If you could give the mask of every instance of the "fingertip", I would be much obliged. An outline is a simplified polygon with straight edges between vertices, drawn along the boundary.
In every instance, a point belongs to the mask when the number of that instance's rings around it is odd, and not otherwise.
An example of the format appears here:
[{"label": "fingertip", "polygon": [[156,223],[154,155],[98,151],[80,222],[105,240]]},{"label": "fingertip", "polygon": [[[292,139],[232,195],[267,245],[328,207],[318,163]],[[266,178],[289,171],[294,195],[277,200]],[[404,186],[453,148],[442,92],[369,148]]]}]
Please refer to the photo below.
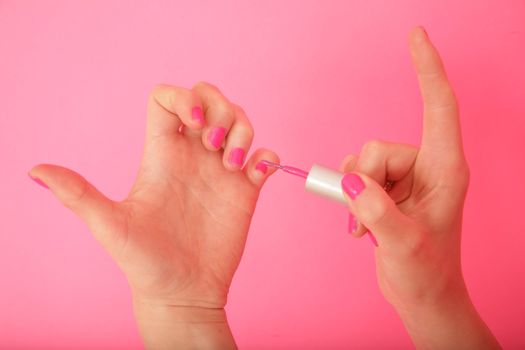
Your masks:
[{"label": "fingertip", "polygon": [[357,162],[358,156],[353,154],[349,154],[345,156],[345,157],[342,161],[339,167],[339,171],[345,173],[353,170]]},{"label": "fingertip", "polygon": [[34,165],[27,173],[28,176],[32,178],[38,178],[42,180],[48,177],[49,175],[49,171],[55,168],[60,168],[60,166],[58,166],[51,164],[43,163],[39,163],[41,164]]},{"label": "fingertip", "polygon": [[412,29],[409,34],[409,41],[413,43],[418,43],[426,41],[428,39],[428,35],[426,29],[422,26],[417,26],[413,28]]},{"label": "fingertip", "polygon": [[246,174],[252,183],[258,187],[262,186],[268,177],[270,177],[277,169],[269,166],[262,161],[265,160],[276,164],[280,164],[280,160],[277,154],[270,150],[264,149],[260,149],[255,152],[247,163],[244,170]]},{"label": "fingertip", "polygon": [[49,189],[49,186],[41,179],[37,176],[33,175],[29,172],[27,174],[29,178],[42,187]]},{"label": "fingertip", "polygon": [[27,171],[27,175],[30,177],[34,177],[36,172],[36,170],[38,167],[38,165],[36,165],[32,167]]},{"label": "fingertip", "polygon": [[419,26],[412,29],[409,36],[408,44],[413,63],[417,71],[421,70],[421,65],[422,57],[425,56],[424,52],[426,51],[425,48],[428,47],[429,42],[428,37],[424,28]]},{"label": "fingertip", "polygon": [[34,174],[35,173],[40,171],[43,166],[47,166],[49,164],[40,163],[35,165],[34,165],[29,169],[28,173]]},{"label": "fingertip", "polygon": [[255,172],[264,176],[268,177],[274,174],[277,170],[277,168],[268,165],[263,161],[267,161],[276,164],[280,164],[280,159],[276,153],[272,151],[266,150],[261,154],[261,157],[257,161],[255,165]]}]

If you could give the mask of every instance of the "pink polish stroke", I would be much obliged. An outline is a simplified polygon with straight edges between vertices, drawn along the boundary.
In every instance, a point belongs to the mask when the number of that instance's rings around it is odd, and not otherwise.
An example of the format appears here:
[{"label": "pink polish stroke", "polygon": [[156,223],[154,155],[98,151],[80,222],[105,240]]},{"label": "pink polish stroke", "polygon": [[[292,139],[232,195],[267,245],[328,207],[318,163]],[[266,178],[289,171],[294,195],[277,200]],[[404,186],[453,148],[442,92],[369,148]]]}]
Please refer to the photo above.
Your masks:
[{"label": "pink polish stroke", "polygon": [[258,163],[257,164],[255,169],[258,170],[264,174],[266,174],[267,170],[267,165],[263,162],[265,161],[262,161]]},{"label": "pink polish stroke", "polygon": [[268,166],[280,169],[283,171],[300,177],[307,178],[309,173],[308,172],[298,168],[290,166],[285,166],[265,160],[260,161]]},{"label": "pink polish stroke", "polygon": [[370,239],[375,246],[378,247],[377,239],[375,237],[372,232],[368,231],[367,234]]},{"label": "pink polish stroke", "polygon": [[241,148],[237,147],[232,150],[230,154],[229,161],[232,165],[240,166],[243,164],[244,158],[244,150]]},{"label": "pink polish stroke", "polygon": [[216,148],[220,148],[222,144],[226,131],[226,129],[222,127],[217,127],[213,129],[212,129],[208,137],[209,140],[212,145]]},{"label": "pink polish stroke", "polygon": [[31,179],[41,186],[47,189],[49,189],[49,187],[40,179],[29,174],[28,174]]}]

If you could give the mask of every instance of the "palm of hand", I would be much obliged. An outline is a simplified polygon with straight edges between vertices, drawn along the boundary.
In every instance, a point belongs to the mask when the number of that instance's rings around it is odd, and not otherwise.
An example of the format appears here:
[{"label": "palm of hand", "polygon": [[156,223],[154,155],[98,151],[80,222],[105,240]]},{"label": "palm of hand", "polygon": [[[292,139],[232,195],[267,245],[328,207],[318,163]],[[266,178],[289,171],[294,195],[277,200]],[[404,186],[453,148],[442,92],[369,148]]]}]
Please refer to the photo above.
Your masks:
[{"label": "palm of hand", "polygon": [[199,138],[190,136],[174,138],[162,136],[151,141],[146,147],[143,161],[136,182],[127,199],[120,204],[126,215],[127,237],[119,254],[118,259],[136,292],[157,298],[170,298],[171,303],[212,306],[223,306],[230,283],[242,254],[248,230],[259,192],[242,172],[230,172],[222,166],[222,152],[211,152],[204,149]]}]

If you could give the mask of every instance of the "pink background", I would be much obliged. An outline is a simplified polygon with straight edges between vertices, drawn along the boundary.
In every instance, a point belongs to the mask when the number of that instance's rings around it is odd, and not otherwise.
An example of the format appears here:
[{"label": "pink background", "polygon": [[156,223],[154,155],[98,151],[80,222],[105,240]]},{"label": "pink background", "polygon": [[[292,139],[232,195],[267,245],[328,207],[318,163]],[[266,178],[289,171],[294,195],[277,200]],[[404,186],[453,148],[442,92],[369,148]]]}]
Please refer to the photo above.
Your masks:
[{"label": "pink background", "polygon": [[[146,97],[158,81],[188,87],[201,79],[217,84],[230,99],[244,107],[257,130],[254,145],[275,149],[284,162],[308,168],[314,161],[336,168],[345,154],[358,152],[363,142],[376,138],[418,144],[421,132],[421,103],[405,40],[410,27],[423,23],[442,54],[461,104],[465,147],[473,175],[465,213],[463,249],[464,273],[475,304],[505,348],[525,348],[524,214],[525,180],[525,3],[521,0],[466,0],[256,1],[76,1],[1,1],[0,6],[0,243],[0,347],[141,348],[125,278],[92,237],[84,224],[48,193],[28,179],[26,172],[40,162],[61,164],[78,171],[114,200],[123,199],[134,180],[143,147]],[[233,331],[241,349],[340,348],[408,348],[412,346],[397,315],[380,294],[375,277],[372,246],[366,237],[359,241],[346,235],[346,209],[303,192],[301,181],[283,175],[271,177],[261,195],[242,263],[234,280],[227,309]]]}]

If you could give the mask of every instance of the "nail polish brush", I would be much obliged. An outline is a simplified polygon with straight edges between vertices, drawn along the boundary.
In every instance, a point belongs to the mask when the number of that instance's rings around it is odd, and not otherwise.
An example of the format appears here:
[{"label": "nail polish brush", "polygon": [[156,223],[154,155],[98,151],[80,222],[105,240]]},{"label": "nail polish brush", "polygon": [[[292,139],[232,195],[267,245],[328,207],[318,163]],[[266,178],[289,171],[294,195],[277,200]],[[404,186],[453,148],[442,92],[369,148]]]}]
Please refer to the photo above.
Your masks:
[{"label": "nail polish brush", "polygon": [[344,174],[318,164],[314,164],[309,171],[306,171],[295,167],[278,164],[264,160],[262,161],[265,165],[279,169],[287,173],[304,178],[306,179],[305,186],[306,191],[310,192],[346,205],[348,205],[342,190],[341,183]]}]

